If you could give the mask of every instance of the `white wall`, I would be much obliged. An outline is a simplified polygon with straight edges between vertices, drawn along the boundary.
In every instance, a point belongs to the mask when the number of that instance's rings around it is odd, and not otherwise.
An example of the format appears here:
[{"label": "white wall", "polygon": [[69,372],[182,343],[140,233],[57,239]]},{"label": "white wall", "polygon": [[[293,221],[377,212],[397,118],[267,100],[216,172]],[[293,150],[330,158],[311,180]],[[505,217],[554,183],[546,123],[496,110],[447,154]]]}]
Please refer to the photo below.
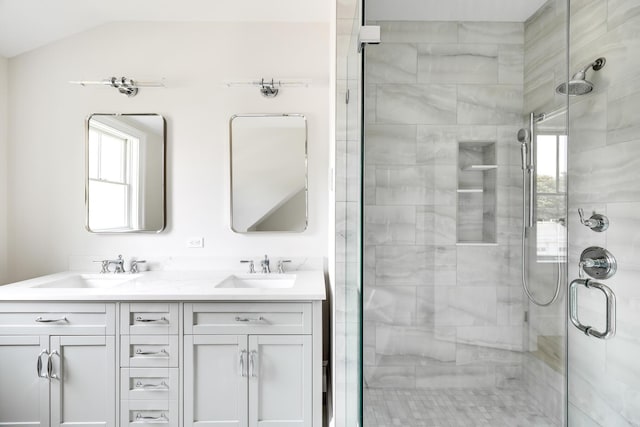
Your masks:
[{"label": "white wall", "polygon": [[[120,23],[106,25],[16,57],[9,60],[9,83],[21,90],[12,92],[10,98],[9,160],[10,164],[9,211],[9,277],[12,281],[66,269],[70,255],[117,255],[147,257],[171,255],[219,255],[243,257],[264,254],[327,257],[328,172],[329,164],[329,24],[248,23]],[[168,129],[167,190],[168,227],[160,235],[93,235],[84,231],[84,120],[92,112],[160,113],[166,117]],[[307,116],[309,129],[309,229],[302,234],[240,235],[231,232],[229,226],[228,120],[234,113],[300,112]],[[74,86],[66,83],[71,80],[108,78],[113,75],[148,80],[166,78],[167,89],[142,89],[137,97],[127,98],[111,88]],[[275,100],[263,98],[256,88],[227,88],[222,83],[226,81],[263,78],[310,78],[313,82],[310,88],[284,88]],[[205,237],[205,249],[186,249],[186,239],[197,236]]]},{"label": "white wall", "polygon": [[0,55],[0,284],[5,283],[8,276],[7,271],[7,199],[6,195],[7,191],[7,136],[8,112],[7,108],[8,104],[8,60]]}]

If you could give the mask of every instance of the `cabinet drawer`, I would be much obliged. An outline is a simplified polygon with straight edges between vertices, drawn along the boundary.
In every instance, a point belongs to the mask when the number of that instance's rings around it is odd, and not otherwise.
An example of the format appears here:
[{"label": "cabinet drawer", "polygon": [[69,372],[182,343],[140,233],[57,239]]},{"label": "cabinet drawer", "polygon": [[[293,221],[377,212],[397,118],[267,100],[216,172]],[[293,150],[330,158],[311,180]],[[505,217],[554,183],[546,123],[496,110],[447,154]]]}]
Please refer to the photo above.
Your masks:
[{"label": "cabinet drawer", "polygon": [[311,334],[312,316],[311,304],[305,303],[184,303],[185,334]]},{"label": "cabinet drawer", "polygon": [[156,367],[178,367],[178,335],[163,336],[157,335],[146,336],[140,335],[121,335],[121,367],[139,368]]},{"label": "cabinet drawer", "polygon": [[179,375],[178,368],[121,368],[121,399],[126,400],[177,400],[179,388]]},{"label": "cabinet drawer", "polygon": [[149,335],[158,334],[162,335],[173,334],[178,334],[179,330],[179,303],[123,303],[120,307],[120,326],[121,334],[129,335],[130,334]]},{"label": "cabinet drawer", "polygon": [[0,335],[48,334],[57,335],[115,335],[115,304],[91,303],[12,303],[0,303]]},{"label": "cabinet drawer", "polygon": [[122,400],[120,405],[121,415],[120,427],[147,425],[165,425],[171,427],[178,427],[178,400]]}]

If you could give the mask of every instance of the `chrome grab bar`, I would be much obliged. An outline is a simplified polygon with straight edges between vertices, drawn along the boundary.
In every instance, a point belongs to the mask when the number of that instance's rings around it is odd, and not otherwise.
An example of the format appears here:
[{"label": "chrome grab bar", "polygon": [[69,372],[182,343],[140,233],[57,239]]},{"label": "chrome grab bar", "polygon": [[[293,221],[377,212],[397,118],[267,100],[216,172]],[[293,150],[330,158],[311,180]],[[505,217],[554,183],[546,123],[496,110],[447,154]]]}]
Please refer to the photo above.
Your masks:
[{"label": "chrome grab bar", "polygon": [[146,323],[155,322],[166,322],[169,320],[165,317],[164,316],[158,319],[150,319],[144,318],[141,316],[137,316],[134,321]]},{"label": "chrome grab bar", "polygon": [[65,321],[63,322],[68,322],[68,320],[66,316],[60,317],[62,318],[52,319],[46,319],[41,316],[38,316],[35,320],[35,322],[42,323],[47,323],[60,322]]},{"label": "chrome grab bar", "polygon": [[[570,317],[572,324],[588,336],[592,336],[601,339],[608,339],[614,336],[616,331],[616,300],[615,295],[611,289],[607,286],[589,279],[576,279],[571,282],[569,289],[570,307]],[[597,331],[590,326],[583,325],[578,318],[578,285],[582,285],[588,288],[594,288],[599,290],[605,295],[606,301],[606,328],[604,332]]]},{"label": "chrome grab bar", "polygon": [[167,390],[169,389],[169,387],[163,379],[160,384],[147,384],[140,382],[142,381],[137,381],[135,385],[136,388],[148,389]]},{"label": "chrome grab bar", "polygon": [[135,352],[136,355],[161,355],[167,357],[168,357],[168,353],[164,348],[159,351],[153,351],[143,350],[139,348]]},{"label": "chrome grab bar", "polygon": [[49,378],[48,373],[47,371],[43,376],[42,371],[42,357],[45,353],[47,356],[47,360],[49,357],[49,353],[47,349],[43,349],[40,353],[37,358],[37,376],[40,378]]},{"label": "chrome grab bar", "polygon": [[257,317],[259,318],[253,318],[236,316],[235,319],[236,322],[263,322],[267,320],[262,316]]}]

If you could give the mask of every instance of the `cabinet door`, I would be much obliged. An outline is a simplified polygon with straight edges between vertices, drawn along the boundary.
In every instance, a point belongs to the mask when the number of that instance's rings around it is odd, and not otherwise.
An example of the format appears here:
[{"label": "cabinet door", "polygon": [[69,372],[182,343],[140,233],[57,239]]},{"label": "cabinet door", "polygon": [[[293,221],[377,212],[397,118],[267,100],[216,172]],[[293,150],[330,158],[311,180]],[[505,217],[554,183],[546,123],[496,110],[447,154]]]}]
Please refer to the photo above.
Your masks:
[{"label": "cabinet door", "polygon": [[247,374],[248,370],[247,351],[247,335],[184,335],[184,427],[199,426],[232,427],[247,427]]},{"label": "cabinet door", "polygon": [[[48,336],[0,336],[0,377],[1,381],[0,394],[0,426],[49,426],[49,381],[45,378],[40,378],[38,374],[46,374],[47,354],[42,352],[48,350]],[[39,356],[41,361],[40,373],[37,368]]]},{"label": "cabinet door", "polygon": [[312,341],[310,335],[258,335],[249,337],[249,427],[312,427]]},{"label": "cabinet door", "polygon": [[77,427],[114,426],[116,417],[115,336],[52,336],[50,340],[52,356],[51,403],[51,426],[70,426]]}]

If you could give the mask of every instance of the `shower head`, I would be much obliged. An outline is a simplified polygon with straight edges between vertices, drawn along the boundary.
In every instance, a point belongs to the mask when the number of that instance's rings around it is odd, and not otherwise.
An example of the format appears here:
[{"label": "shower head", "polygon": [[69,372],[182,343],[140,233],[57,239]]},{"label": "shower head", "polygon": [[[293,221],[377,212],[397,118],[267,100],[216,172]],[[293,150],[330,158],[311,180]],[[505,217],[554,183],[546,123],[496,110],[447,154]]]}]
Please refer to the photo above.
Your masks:
[{"label": "shower head", "polygon": [[594,89],[594,84],[586,79],[586,73],[591,67],[595,72],[603,68],[606,62],[606,58],[602,57],[584,67],[572,76],[571,80],[569,82],[560,84],[556,89],[556,92],[560,94],[567,94],[570,96],[578,96],[590,93]]},{"label": "shower head", "polygon": [[570,96],[579,96],[587,94],[592,92],[594,86],[592,82],[586,80],[572,79],[567,83],[563,83],[556,88],[556,92],[563,95],[567,94]]}]

